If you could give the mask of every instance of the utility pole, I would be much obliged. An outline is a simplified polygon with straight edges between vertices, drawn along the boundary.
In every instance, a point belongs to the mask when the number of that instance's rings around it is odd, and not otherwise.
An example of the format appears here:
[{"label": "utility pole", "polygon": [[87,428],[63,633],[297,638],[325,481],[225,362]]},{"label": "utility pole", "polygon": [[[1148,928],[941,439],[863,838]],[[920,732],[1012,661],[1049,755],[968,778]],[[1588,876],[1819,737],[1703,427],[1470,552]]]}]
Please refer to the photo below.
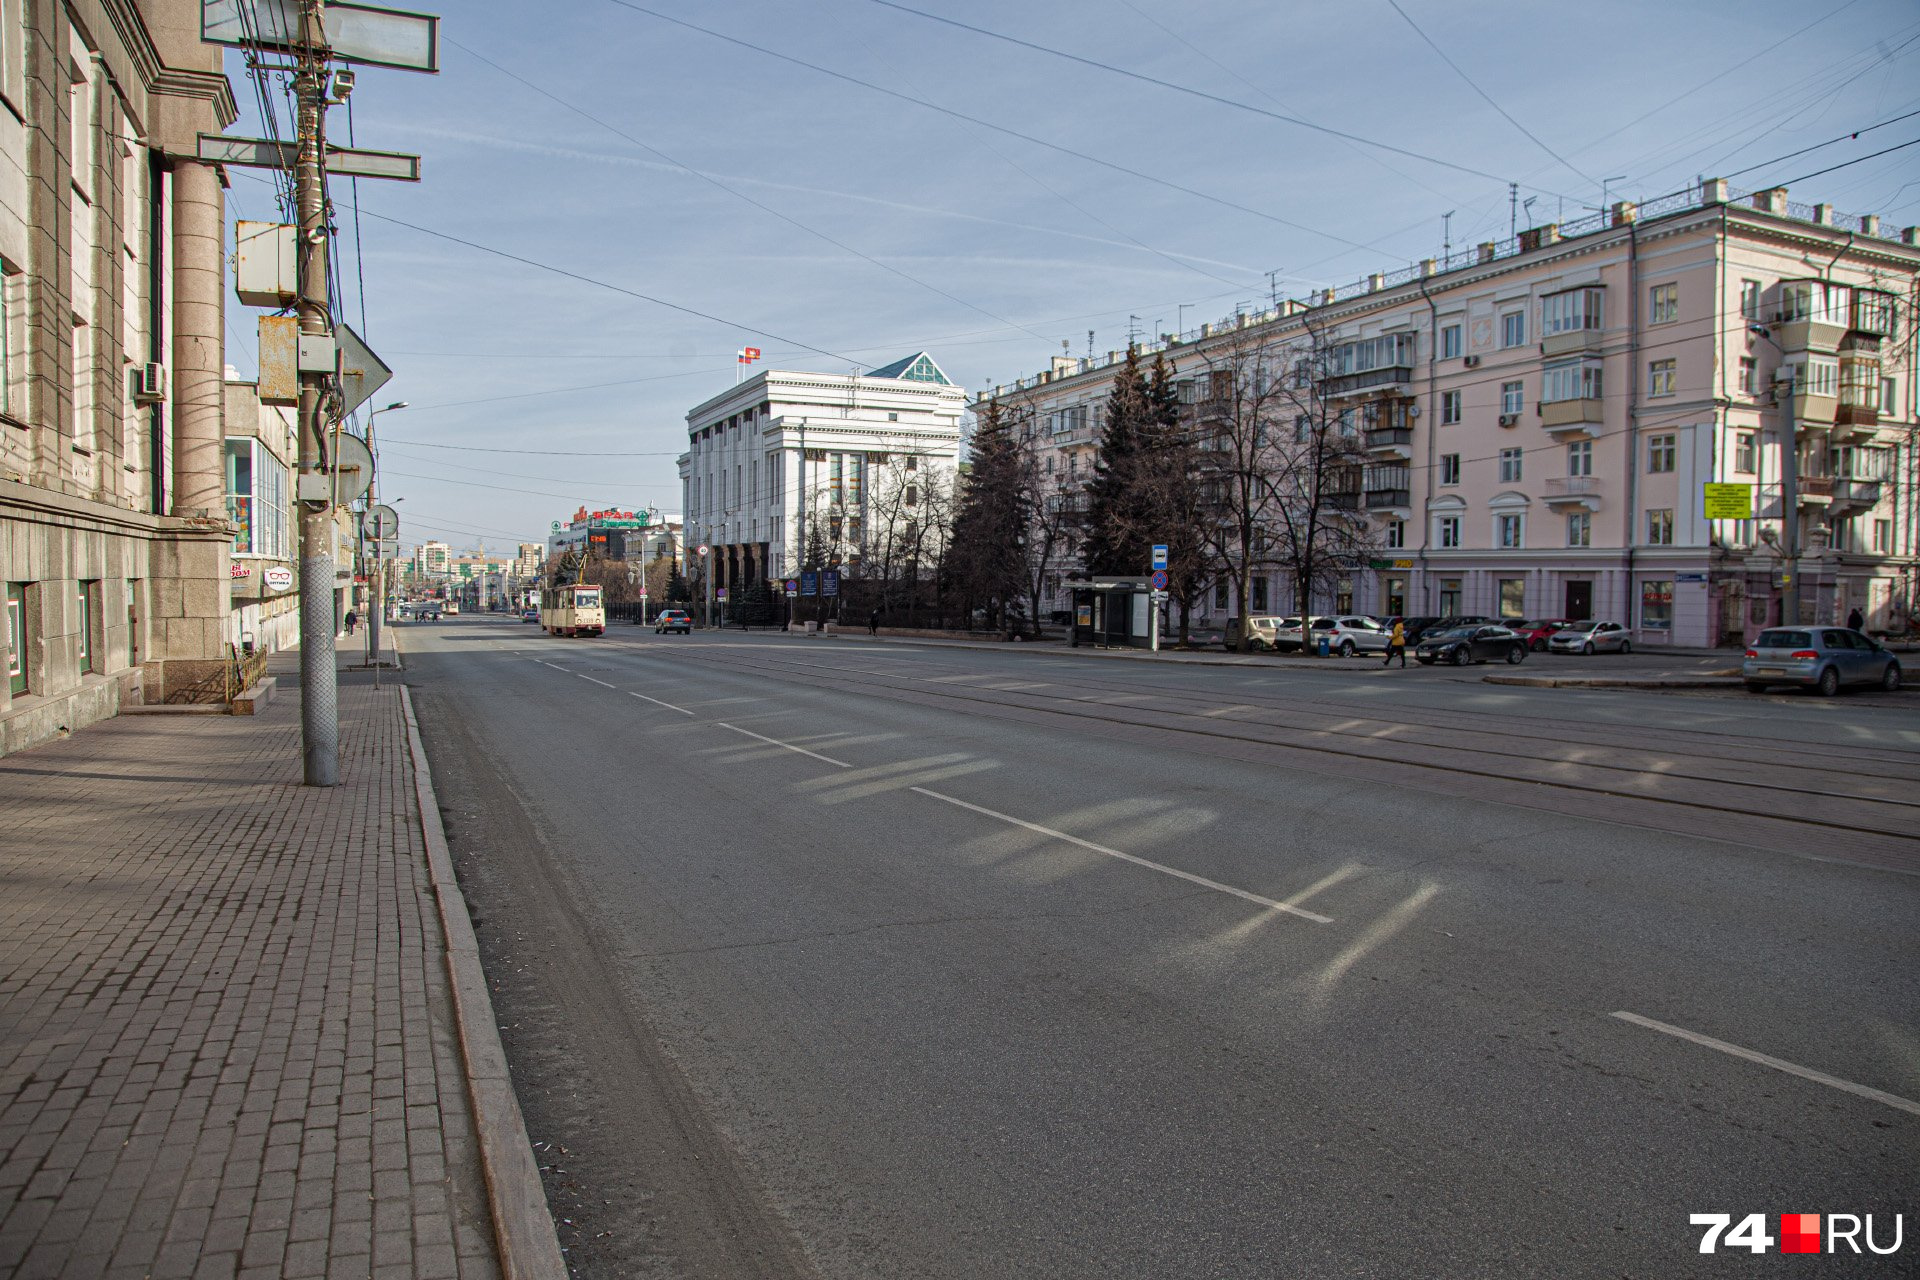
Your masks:
[{"label": "utility pole", "polygon": [[[299,407],[299,459],[300,601],[302,753],[305,785],[332,787],[338,783],[338,702],[334,651],[335,521],[326,434],[326,374],[302,371]],[[301,32],[295,88],[298,114],[297,156],[295,169],[300,268],[297,312],[301,337],[330,335],[324,154],[328,51],[320,0],[300,0]]]}]

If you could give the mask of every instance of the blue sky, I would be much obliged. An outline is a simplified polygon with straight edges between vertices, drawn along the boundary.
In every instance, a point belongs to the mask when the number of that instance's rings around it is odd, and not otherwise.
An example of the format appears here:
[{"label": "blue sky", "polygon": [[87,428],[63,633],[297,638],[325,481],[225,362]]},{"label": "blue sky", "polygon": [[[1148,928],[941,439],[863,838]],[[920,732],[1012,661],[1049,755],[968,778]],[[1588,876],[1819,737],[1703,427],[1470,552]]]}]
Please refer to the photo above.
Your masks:
[{"label": "blue sky", "polygon": [[[1214,0],[1154,7],[1141,0],[899,0],[902,5],[1041,46],[1032,50],[870,0],[557,0],[446,5],[441,75],[361,69],[352,101],[357,144],[424,156],[421,185],[361,181],[358,255],[350,185],[335,180],[345,314],[398,373],[378,401],[412,404],[380,419],[383,495],[404,496],[402,539],[491,545],[538,537],[581,504],[677,508],[686,410],[733,383],[737,348],[760,346],[770,366],[846,372],[925,348],[970,391],[1042,368],[1065,340],[1075,354],[1124,347],[1131,319],[1156,334],[1438,254],[1449,210],[1455,248],[1509,234],[1509,180],[1534,202],[1520,224],[1575,218],[1603,199],[1652,197],[1920,110],[1920,8],[1903,0],[1610,1],[1593,7],[1413,0]],[[1920,223],[1920,146],[1795,184],[1791,198]],[[1920,137],[1920,116],[1734,177],[1739,187],[1768,186]],[[272,187],[235,170],[229,217],[275,218]],[[230,363],[253,377],[253,312],[229,300]],[[1209,101],[1088,64],[1097,62],[1259,109]],[[1281,114],[1401,149],[1398,154],[1273,117]],[[328,128],[343,142],[348,113],[333,109]],[[527,266],[457,239],[583,277]]]}]

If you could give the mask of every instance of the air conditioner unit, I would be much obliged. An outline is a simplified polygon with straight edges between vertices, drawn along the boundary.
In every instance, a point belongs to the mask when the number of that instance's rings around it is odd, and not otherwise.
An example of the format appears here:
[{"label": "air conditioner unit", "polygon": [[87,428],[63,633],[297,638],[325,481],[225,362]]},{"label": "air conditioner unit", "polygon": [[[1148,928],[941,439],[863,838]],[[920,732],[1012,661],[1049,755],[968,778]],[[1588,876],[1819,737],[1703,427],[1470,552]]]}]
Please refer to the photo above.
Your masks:
[{"label": "air conditioner unit", "polygon": [[1500,426],[1510,428],[1516,426],[1519,419],[1519,414],[1506,413],[1500,415],[1498,420]]},{"label": "air conditioner unit", "polygon": [[1463,365],[1468,368],[1478,367],[1481,362],[1481,357],[1474,355],[1468,355],[1463,358]]},{"label": "air conditioner unit", "polygon": [[132,397],[137,403],[150,404],[164,400],[166,395],[166,373],[165,366],[155,361],[133,367],[130,371]]}]

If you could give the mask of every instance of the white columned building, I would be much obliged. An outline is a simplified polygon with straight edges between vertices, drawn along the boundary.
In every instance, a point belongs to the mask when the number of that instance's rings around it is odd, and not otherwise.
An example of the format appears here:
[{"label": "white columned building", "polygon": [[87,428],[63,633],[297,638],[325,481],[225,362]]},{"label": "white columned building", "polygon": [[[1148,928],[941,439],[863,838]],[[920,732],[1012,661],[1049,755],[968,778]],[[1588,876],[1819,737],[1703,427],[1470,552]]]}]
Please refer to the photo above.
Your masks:
[{"label": "white columned building", "polygon": [[[737,588],[754,581],[785,578],[799,572],[810,540],[822,554],[822,565],[857,574],[866,548],[885,522],[918,519],[928,494],[949,491],[957,469],[965,395],[925,352],[920,352],[862,375],[766,370],[693,408],[688,414],[689,451],[677,460],[683,491],[689,573],[708,575],[708,587]],[[705,544],[711,550],[704,563],[691,550]]]}]

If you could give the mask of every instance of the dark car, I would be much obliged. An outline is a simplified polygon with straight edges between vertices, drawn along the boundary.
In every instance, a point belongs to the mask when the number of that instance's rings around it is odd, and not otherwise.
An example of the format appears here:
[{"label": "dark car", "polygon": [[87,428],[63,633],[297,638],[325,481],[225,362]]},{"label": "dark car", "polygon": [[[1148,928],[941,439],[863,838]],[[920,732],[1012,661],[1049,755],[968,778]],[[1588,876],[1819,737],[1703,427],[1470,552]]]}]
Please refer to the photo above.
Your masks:
[{"label": "dark car", "polygon": [[1418,663],[1429,665],[1442,661],[1461,666],[1479,662],[1503,660],[1511,664],[1524,662],[1528,652],[1527,642],[1506,627],[1495,625],[1459,626],[1431,633],[1420,642],[1415,653]]},{"label": "dark car", "polygon": [[1891,693],[1901,689],[1902,669],[1893,654],[1864,633],[1840,627],[1770,628],[1757,636],[1752,647],[1745,650],[1742,674],[1747,690],[1758,694],[1774,684],[1793,684],[1815,689],[1824,696],[1833,696],[1845,685],[1876,686]]},{"label": "dark car", "polygon": [[691,615],[684,610],[670,609],[661,612],[655,619],[656,634],[663,634],[673,630],[690,635],[691,629]]},{"label": "dark car", "polygon": [[[1431,636],[1465,627],[1496,624],[1498,620],[1487,616],[1479,615],[1460,615],[1434,618],[1409,619],[1406,632],[1409,643],[1414,644]],[[1422,624],[1417,632],[1414,626],[1415,621]]]},{"label": "dark car", "polygon": [[1503,624],[1527,641],[1532,652],[1545,652],[1554,633],[1573,625],[1575,619],[1551,618],[1550,619],[1510,620]]}]

